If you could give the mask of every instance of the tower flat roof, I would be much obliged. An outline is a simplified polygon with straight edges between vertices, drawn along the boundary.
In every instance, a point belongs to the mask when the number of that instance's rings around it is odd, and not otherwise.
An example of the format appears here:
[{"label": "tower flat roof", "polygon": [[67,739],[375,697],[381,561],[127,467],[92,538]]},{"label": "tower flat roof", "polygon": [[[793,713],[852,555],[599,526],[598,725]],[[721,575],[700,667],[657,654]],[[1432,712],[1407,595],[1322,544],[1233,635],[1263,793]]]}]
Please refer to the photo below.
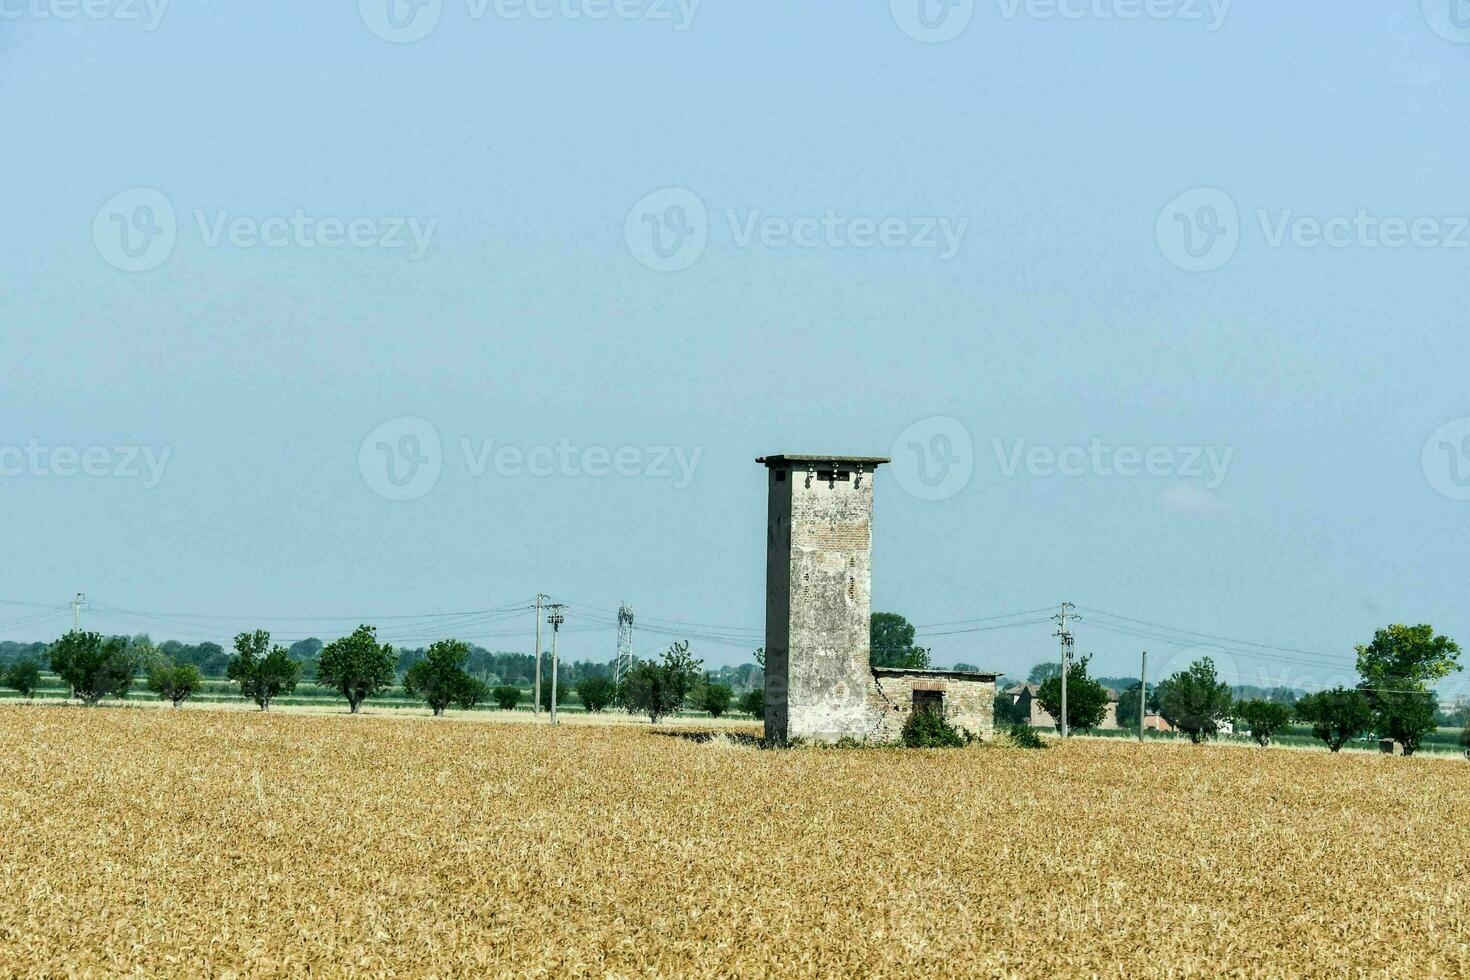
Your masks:
[{"label": "tower flat roof", "polygon": [[997,672],[983,671],[966,671],[946,669],[870,666],[872,673],[890,676],[901,675],[947,677],[958,679],[995,681],[1001,675]]},{"label": "tower flat roof", "polygon": [[756,462],[770,467],[787,466],[798,466],[806,464],[824,464],[879,465],[891,462],[891,458],[876,456],[863,456],[832,454],[778,454],[757,458]]}]

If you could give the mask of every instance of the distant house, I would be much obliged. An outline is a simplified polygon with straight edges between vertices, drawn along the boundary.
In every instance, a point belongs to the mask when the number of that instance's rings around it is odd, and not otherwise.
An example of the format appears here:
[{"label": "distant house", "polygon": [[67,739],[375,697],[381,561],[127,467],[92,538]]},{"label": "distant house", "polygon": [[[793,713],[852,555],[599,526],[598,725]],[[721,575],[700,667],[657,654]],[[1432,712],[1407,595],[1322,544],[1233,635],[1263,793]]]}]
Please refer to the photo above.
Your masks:
[{"label": "distant house", "polygon": [[1167,733],[1174,731],[1173,727],[1160,715],[1156,712],[1151,711],[1146,713],[1145,717],[1144,726],[1146,730]]},{"label": "distant house", "polygon": [[[1057,721],[1041,704],[1037,698],[1040,685],[1029,683],[1008,688],[1004,693],[1011,698],[1011,703],[1017,715],[1032,727],[1047,729],[1057,729]],[[1108,688],[1109,700],[1104,718],[1098,728],[1103,729],[1115,730],[1120,727],[1117,720],[1118,693]]]}]

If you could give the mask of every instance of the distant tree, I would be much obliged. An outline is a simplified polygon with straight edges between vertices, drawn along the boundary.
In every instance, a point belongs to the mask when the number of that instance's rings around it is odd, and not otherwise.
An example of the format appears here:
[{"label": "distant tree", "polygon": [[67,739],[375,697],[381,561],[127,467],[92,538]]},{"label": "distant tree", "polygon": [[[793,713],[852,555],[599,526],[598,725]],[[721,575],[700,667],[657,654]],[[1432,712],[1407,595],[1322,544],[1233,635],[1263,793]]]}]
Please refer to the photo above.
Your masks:
[{"label": "distant tree", "polygon": [[404,689],[409,696],[426,702],[435,716],[440,716],[449,705],[455,702],[472,679],[463,668],[469,654],[468,646],[460,640],[446,639],[433,643],[422,658],[409,668],[404,677]]},{"label": "distant tree", "polygon": [[1419,749],[1425,736],[1437,730],[1435,693],[1428,691],[1417,692],[1408,690],[1398,691],[1375,690],[1371,694],[1365,692],[1374,710],[1375,727],[1379,736],[1391,738],[1401,746],[1404,756],[1412,755]]},{"label": "distant tree", "polygon": [[715,718],[721,717],[728,709],[734,698],[734,691],[729,685],[722,683],[708,683],[700,693],[699,707]]},{"label": "distant tree", "polygon": [[1220,720],[1229,717],[1232,711],[1233,699],[1229,686],[1219,680],[1213,660],[1207,656],[1193,662],[1187,670],[1176,673],[1159,684],[1155,696],[1159,712],[1171,726],[1186,734],[1195,745],[1203,742],[1217,734]]},{"label": "distant tree", "polygon": [[1466,757],[1470,759],[1470,721],[1467,722],[1460,736],[1460,744],[1465,750]]},{"label": "distant tree", "polygon": [[206,642],[195,645],[188,645],[170,640],[159,644],[156,649],[157,653],[168,657],[177,664],[189,663],[195,665],[204,676],[225,677],[230,657],[221,646],[212,642]]},{"label": "distant tree", "polygon": [[126,696],[140,665],[126,637],[104,638],[95,632],[71,631],[67,633],[52,646],[49,654],[51,669],[69,684],[75,696],[89,706],[94,706],[105,696]]},{"label": "distant tree", "polygon": [[871,614],[870,625],[870,656],[872,666],[926,669],[930,667],[929,650],[915,645],[915,628],[901,615],[895,613],[879,612]]},{"label": "distant tree", "polygon": [[1379,734],[1392,738],[1401,745],[1405,755],[1413,755],[1425,736],[1436,728],[1436,704],[1429,686],[1458,669],[1461,650],[1456,642],[1435,632],[1429,624],[1410,626],[1396,624],[1377,630],[1371,643],[1357,646],[1357,668],[1362,680],[1359,686],[1374,710]]},{"label": "distant tree", "polygon": [[1287,726],[1291,719],[1292,711],[1287,705],[1272,701],[1255,699],[1238,702],[1235,708],[1235,717],[1250,729],[1251,736],[1263,747],[1269,746],[1272,736]]},{"label": "distant tree", "polygon": [[395,671],[399,676],[404,676],[417,664],[424,660],[426,656],[426,650],[422,648],[409,649],[400,647],[397,651]]},{"label": "distant tree", "polygon": [[5,671],[3,679],[4,686],[16,690],[26,699],[31,699],[34,695],[39,686],[41,674],[39,664],[34,660],[27,658],[15,662]]},{"label": "distant tree", "polygon": [[584,708],[590,713],[599,713],[605,710],[615,702],[618,688],[607,676],[595,675],[584,679],[577,684],[576,693]]},{"label": "distant tree", "polygon": [[953,668],[955,671],[976,672],[980,672],[980,668],[976,665],[966,662],[957,662]]},{"label": "distant tree", "polygon": [[1033,666],[1028,674],[1027,683],[1032,684],[1040,684],[1054,677],[1060,677],[1061,671],[1061,663],[1053,662],[1043,662]]},{"label": "distant tree", "polygon": [[288,648],[288,653],[293,660],[304,663],[316,660],[324,646],[323,641],[314,637],[310,637],[291,644]]},{"label": "distant tree", "polygon": [[279,645],[271,646],[269,631],[257,630],[238,634],[234,642],[236,654],[229,662],[226,672],[227,679],[238,682],[243,696],[255,702],[264,711],[268,711],[274,698],[295,691],[303,666],[291,658],[288,651]]},{"label": "distant tree", "polygon": [[148,634],[136,634],[127,640],[128,650],[142,669],[147,670],[158,656],[158,650]]},{"label": "distant tree", "polygon": [[521,697],[521,690],[517,687],[509,685],[502,685],[494,688],[492,695],[499,709],[508,711],[516,709]]},{"label": "distant tree", "polygon": [[351,714],[359,713],[363,701],[388,688],[395,678],[396,659],[392,645],[378,643],[375,626],[361,625],[350,635],[333,641],[324,646],[318,659],[318,681],[336,690],[348,701]]},{"label": "distant tree", "polygon": [[[1091,655],[1075,658],[1067,673],[1067,723],[1070,730],[1094,730],[1106,716],[1109,699],[1108,691],[1087,673]],[[1062,715],[1061,698],[1061,678],[1059,674],[1042,682],[1035,696],[1045,710],[1056,719],[1059,727]]]},{"label": "distant tree", "polygon": [[191,663],[177,664],[165,657],[156,654],[148,666],[147,682],[149,690],[158,695],[161,699],[170,701],[176,709],[202,687],[202,677],[198,668]]},{"label": "distant tree", "polygon": [[[568,703],[575,693],[574,685],[569,683],[569,678],[563,673],[559,673],[556,688],[556,702],[559,707]],[[552,700],[552,688],[550,677],[542,677],[540,703],[543,711],[549,711]]]},{"label": "distant tree", "polygon": [[755,688],[741,696],[738,705],[740,711],[758,720],[763,719],[764,715],[764,690],[760,688]]},{"label": "distant tree", "polygon": [[1373,710],[1367,698],[1360,691],[1340,687],[1299,698],[1296,706],[1297,717],[1312,725],[1314,737],[1322,741],[1335,753],[1348,741],[1368,731],[1373,722]]},{"label": "distant tree", "polygon": [[663,662],[638,661],[629,672],[622,687],[620,699],[629,714],[646,714],[654,725],[682,707],[700,675],[701,662],[690,654],[688,641],[675,642],[664,655]]},{"label": "distant tree", "polygon": [[1458,670],[1461,649],[1456,642],[1442,635],[1436,635],[1430,625],[1422,624],[1417,626],[1392,625],[1376,631],[1372,643],[1357,646],[1357,669],[1367,684],[1386,682],[1397,687],[1404,683],[1433,683]]},{"label": "distant tree", "polygon": [[1136,732],[1139,726],[1140,714],[1140,682],[1136,681],[1122,690],[1118,698],[1118,706],[1116,710],[1116,717],[1119,727],[1124,730]]},{"label": "distant tree", "polygon": [[454,693],[454,704],[462,710],[471,710],[490,699],[491,695],[491,688],[484,681],[467,672],[461,676]]}]

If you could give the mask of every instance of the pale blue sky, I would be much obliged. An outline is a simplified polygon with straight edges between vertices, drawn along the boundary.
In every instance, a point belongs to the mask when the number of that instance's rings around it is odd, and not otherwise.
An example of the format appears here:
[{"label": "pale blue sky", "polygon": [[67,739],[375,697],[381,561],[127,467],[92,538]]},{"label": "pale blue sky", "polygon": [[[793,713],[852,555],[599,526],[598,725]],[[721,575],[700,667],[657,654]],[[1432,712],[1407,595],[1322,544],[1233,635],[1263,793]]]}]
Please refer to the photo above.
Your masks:
[{"label": "pale blue sky", "polygon": [[[445,0],[427,37],[398,44],[376,37],[356,2],[169,3],[151,31],[147,5],[94,0],[101,19],[51,17],[67,0],[11,0],[0,18],[0,317],[4,446],[167,448],[162,477],[61,475],[51,463],[0,478],[5,549],[0,598],[61,605],[80,588],[95,598],[94,627],[140,629],[101,606],[163,614],[259,614],[284,637],[328,630],[301,617],[498,609],[543,591],[600,609],[629,599],[645,617],[718,625],[694,645],[712,664],[745,660],[763,614],[764,452],[891,452],[902,430],[931,417],[955,419],[974,444],[971,479],[939,501],[908,493],[892,471],[878,483],[874,603],[929,625],[1072,602],[1138,619],[1343,658],[1387,621],[1429,622],[1466,642],[1467,501],[1420,457],[1436,429],[1469,415],[1470,203],[1470,46],[1436,3],[1233,2],[1218,25],[1207,2],[1158,5],[1178,16],[1120,19],[1130,0],[1093,0],[1066,9],[984,0],[952,41],[922,43],[903,4],[699,3],[687,25],[675,3],[622,0],[623,18],[512,18]],[[693,475],[530,475],[511,466],[473,471],[473,446],[680,447]],[[211,238],[220,221],[292,216],[431,228],[425,249],[250,245]],[[1021,447],[1200,447],[1231,454],[1224,474],[1124,475],[1007,466]],[[406,415],[429,421],[443,444],[440,477],[416,500],[375,493],[368,432]],[[707,245],[688,268],[659,273],[640,261],[638,201],[665,188],[687,189],[708,215]],[[109,201],[135,187],[160,191],[175,213],[176,242],[155,269],[123,272],[106,240]],[[1238,210],[1235,252],[1206,272],[1158,240],[1177,195],[1214,187]],[[964,232],[952,257],[941,248],[801,246],[746,228],[831,214],[844,236],[894,217],[906,242],[937,218]],[[932,637],[936,657],[1017,672],[1055,652],[1047,625]],[[1358,215],[1416,223],[1428,244],[1385,247],[1373,226],[1330,248],[1301,226],[1273,247],[1281,223]],[[1163,662],[1197,649],[1100,629],[1092,617],[1076,633],[1104,673],[1133,672],[1141,645]],[[527,648],[530,616],[476,620],[463,636],[496,648]],[[567,657],[609,657],[613,629],[568,632]],[[51,637],[65,618],[0,630],[14,638]],[[1297,656],[1293,680],[1339,679]],[[191,620],[193,631],[223,639],[234,623]],[[1255,675],[1267,662],[1228,655],[1236,672]],[[187,637],[165,617],[150,632]],[[669,638],[641,632],[645,653]]]}]

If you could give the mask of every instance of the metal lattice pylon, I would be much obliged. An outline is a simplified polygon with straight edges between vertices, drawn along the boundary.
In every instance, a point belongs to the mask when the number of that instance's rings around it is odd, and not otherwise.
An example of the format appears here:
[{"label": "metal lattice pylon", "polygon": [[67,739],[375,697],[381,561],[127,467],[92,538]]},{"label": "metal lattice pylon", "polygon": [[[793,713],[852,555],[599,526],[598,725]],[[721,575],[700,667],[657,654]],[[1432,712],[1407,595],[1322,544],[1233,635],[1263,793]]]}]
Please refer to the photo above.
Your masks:
[{"label": "metal lattice pylon", "polygon": [[622,603],[618,611],[618,633],[616,658],[614,664],[614,681],[619,682],[633,666],[633,633],[634,611],[630,604]]}]

